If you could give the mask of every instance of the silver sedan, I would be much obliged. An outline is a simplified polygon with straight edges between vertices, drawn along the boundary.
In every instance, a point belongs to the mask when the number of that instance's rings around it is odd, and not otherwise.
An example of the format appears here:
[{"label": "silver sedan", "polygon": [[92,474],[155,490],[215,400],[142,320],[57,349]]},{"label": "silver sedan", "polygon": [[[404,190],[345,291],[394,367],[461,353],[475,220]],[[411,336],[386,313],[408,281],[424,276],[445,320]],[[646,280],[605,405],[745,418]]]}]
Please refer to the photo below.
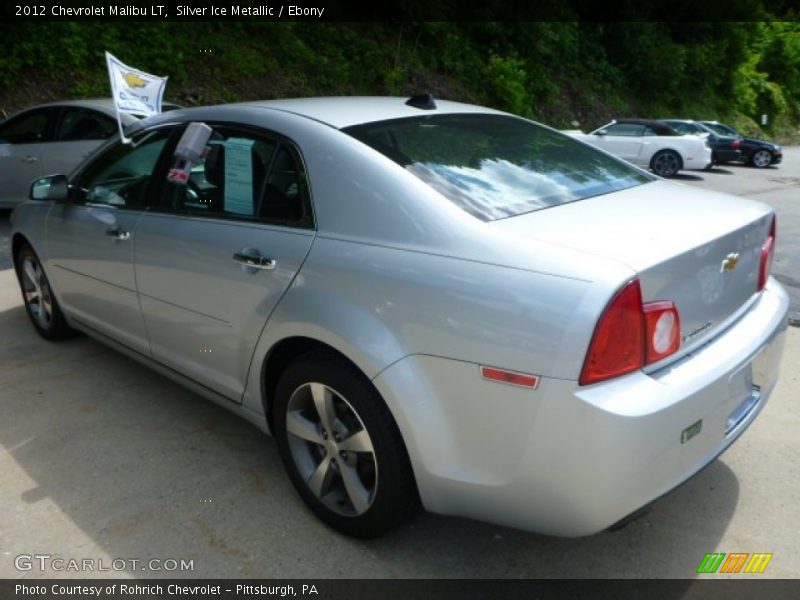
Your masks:
[{"label": "silver sedan", "polygon": [[[612,526],[678,485],[717,457],[755,420],[774,388],[787,322],[787,294],[769,274],[776,238],[775,213],[764,204],[670,183],[554,130],[496,110],[421,98],[325,98],[259,102],[169,112],[131,127],[132,146],[112,139],[71,175],[41,178],[12,216],[14,261],[28,313],[39,334],[52,341],[83,331],[174,379],[274,434],[290,479],[313,512],[337,530],[359,537],[379,536],[418,507],[566,537],[588,535]],[[193,162],[178,152],[189,129],[209,132]]]},{"label": "silver sedan", "polygon": [[[59,172],[68,173],[102,143],[119,132],[116,110],[111,99],[89,99],[59,102],[36,106],[17,113],[0,123],[0,208],[12,208],[26,197],[32,180],[47,174]],[[132,115],[122,114],[121,119],[123,128],[139,120]],[[165,103],[164,110],[171,110],[179,107]]]}]

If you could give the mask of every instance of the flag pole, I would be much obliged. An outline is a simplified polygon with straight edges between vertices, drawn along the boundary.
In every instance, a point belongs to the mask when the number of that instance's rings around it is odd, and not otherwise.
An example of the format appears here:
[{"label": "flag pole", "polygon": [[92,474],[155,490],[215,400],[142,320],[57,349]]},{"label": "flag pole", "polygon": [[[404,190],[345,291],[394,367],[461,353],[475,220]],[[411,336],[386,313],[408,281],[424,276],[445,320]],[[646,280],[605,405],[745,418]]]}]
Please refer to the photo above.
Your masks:
[{"label": "flag pole", "polygon": [[125,137],[121,120],[121,114],[119,110],[119,106],[117,101],[118,91],[113,72],[112,65],[112,56],[107,50],[105,53],[112,92],[116,115],[117,115],[117,122],[122,144],[130,144],[132,140]]}]

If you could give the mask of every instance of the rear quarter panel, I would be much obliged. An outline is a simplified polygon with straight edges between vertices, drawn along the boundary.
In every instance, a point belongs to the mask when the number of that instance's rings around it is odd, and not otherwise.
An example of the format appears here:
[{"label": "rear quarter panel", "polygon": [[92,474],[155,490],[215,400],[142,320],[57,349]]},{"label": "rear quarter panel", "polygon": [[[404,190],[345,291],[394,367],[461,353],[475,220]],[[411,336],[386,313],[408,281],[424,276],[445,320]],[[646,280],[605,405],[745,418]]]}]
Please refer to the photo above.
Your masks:
[{"label": "rear quarter panel", "polygon": [[[292,336],[308,337],[323,342],[343,353],[371,380],[402,358],[414,355],[440,357],[475,365],[495,366],[545,377],[576,380],[597,318],[617,286],[621,270],[607,280],[590,281],[520,269],[318,236],[302,269],[269,320],[256,349],[244,401],[251,410],[262,411],[260,368],[273,345]],[[475,368],[476,383],[481,379]]]}]

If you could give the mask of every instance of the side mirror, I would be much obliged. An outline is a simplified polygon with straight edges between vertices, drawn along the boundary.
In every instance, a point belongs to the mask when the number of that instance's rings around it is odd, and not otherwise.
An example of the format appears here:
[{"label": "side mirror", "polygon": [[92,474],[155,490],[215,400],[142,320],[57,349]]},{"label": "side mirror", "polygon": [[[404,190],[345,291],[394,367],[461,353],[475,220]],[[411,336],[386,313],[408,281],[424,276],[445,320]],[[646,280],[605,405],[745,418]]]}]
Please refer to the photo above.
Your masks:
[{"label": "side mirror", "polygon": [[66,176],[59,174],[38,179],[32,182],[30,190],[29,197],[34,200],[57,201],[66,201],[69,196],[69,184]]},{"label": "side mirror", "polygon": [[608,134],[607,130],[603,129],[595,132],[594,134],[598,136],[605,136]]}]

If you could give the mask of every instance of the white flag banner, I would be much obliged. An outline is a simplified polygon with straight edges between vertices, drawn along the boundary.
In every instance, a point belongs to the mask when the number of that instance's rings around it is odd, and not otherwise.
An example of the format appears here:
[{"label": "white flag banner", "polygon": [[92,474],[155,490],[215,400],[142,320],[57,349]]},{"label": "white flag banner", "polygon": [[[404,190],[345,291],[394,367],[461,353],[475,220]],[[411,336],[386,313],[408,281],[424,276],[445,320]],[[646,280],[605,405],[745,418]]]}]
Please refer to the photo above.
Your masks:
[{"label": "white flag banner", "polygon": [[120,114],[125,113],[145,117],[160,113],[163,95],[168,77],[158,77],[130,67],[120,61],[108,52],[105,52],[112,91],[112,95],[117,112],[120,133],[123,143],[131,142],[124,135]]}]

